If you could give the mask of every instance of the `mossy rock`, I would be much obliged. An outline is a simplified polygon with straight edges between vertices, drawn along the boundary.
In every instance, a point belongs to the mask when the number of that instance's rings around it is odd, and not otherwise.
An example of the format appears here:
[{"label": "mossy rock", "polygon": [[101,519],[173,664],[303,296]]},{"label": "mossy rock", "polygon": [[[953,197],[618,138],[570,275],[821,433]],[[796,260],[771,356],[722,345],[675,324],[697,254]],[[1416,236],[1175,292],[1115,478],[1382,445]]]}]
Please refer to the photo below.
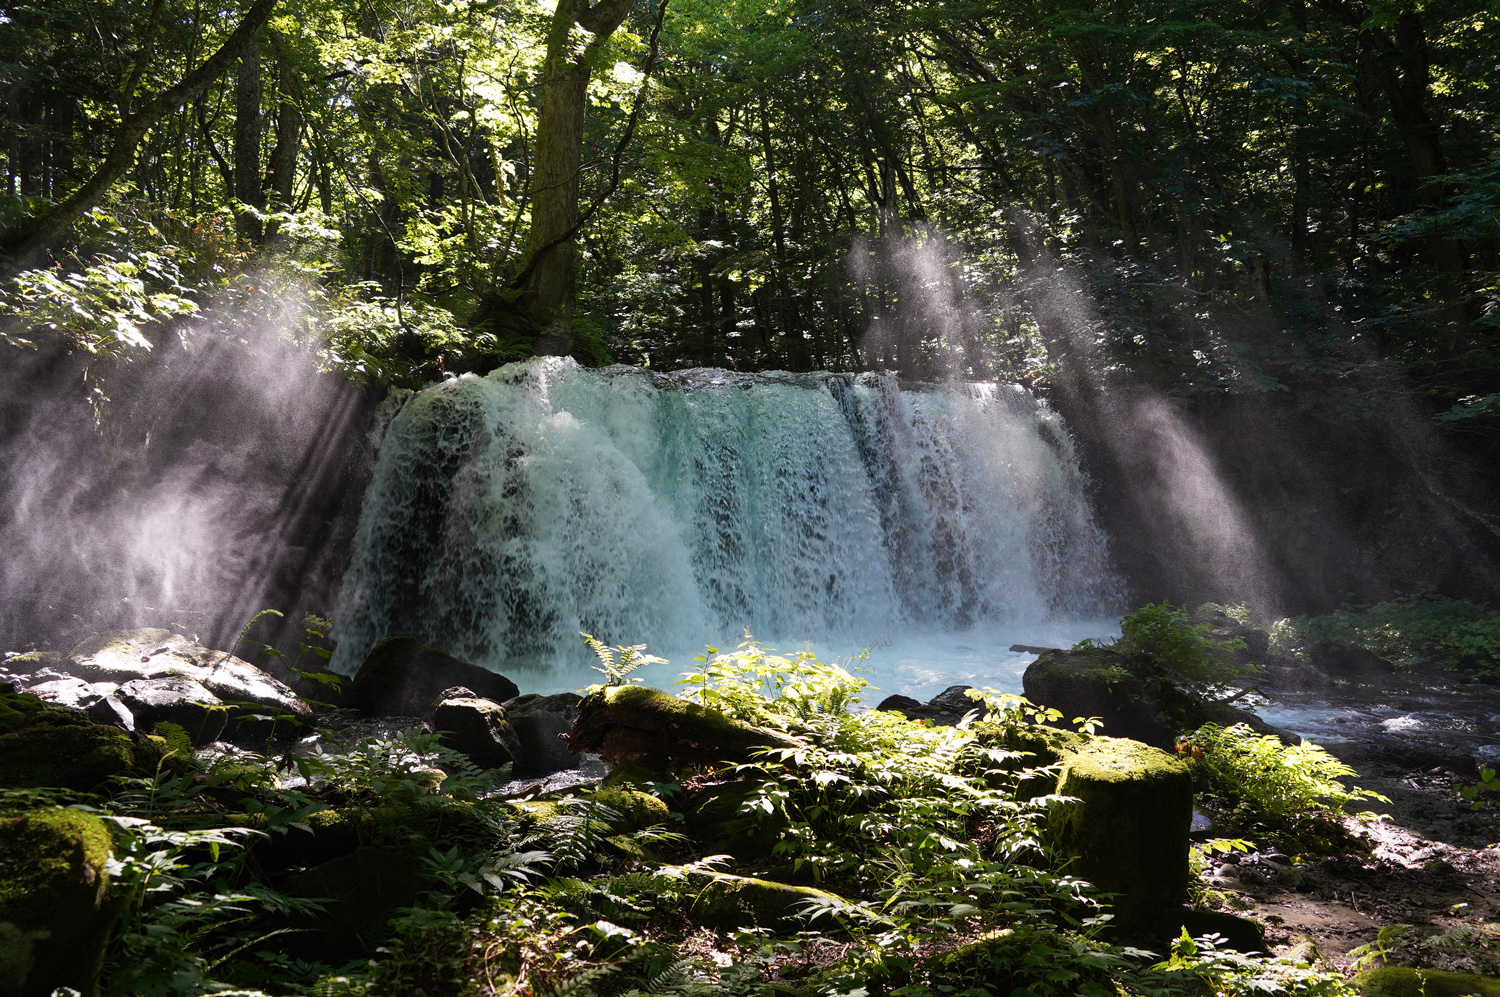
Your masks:
[{"label": "mossy rock", "polygon": [[660,757],[707,764],[725,761],[747,762],[758,749],[797,747],[796,741],[778,733],[737,721],[717,710],[639,685],[600,688],[586,697],[579,705],[579,715],[567,742],[573,752],[594,752],[610,763]]},{"label": "mossy rock", "polygon": [[688,796],[683,807],[686,825],[692,837],[704,846],[705,852],[729,854],[739,861],[751,862],[768,858],[788,823],[782,812],[767,813],[757,809],[754,813],[746,812],[745,805],[747,799],[758,792],[761,783],[754,780],[742,780],[705,788]]},{"label": "mossy rock", "polygon": [[85,790],[93,788],[111,776],[136,771],[150,774],[171,753],[164,738],[147,735],[132,735],[112,726],[96,723],[80,710],[43,704],[39,709],[24,701],[35,697],[11,696],[0,704],[10,711],[8,716],[0,712],[0,723],[21,721],[0,735],[0,787],[11,788],[58,787]]},{"label": "mossy rock", "polygon": [[614,787],[600,789],[593,794],[592,800],[618,813],[621,817],[616,823],[616,834],[635,832],[667,822],[671,815],[665,802],[646,792],[631,788]]},{"label": "mossy rock", "polygon": [[[799,930],[808,926],[808,901],[843,903],[836,895],[823,890],[725,874],[711,874],[689,912],[689,917],[698,924],[721,930],[734,930],[744,927],[761,927],[785,930]],[[833,924],[830,918],[820,917],[814,922],[824,931],[832,930]]]},{"label": "mossy rock", "polygon": [[0,821],[0,994],[44,997],[60,987],[71,987],[85,994],[95,994],[107,944],[117,913],[109,898],[108,862],[113,848],[108,826],[100,818],[75,810],[51,808]]},{"label": "mossy rock", "polygon": [[1168,753],[1135,741],[1109,737],[1095,737],[1064,758],[1056,791],[1075,800],[1058,804],[1049,811],[1047,830],[1048,841],[1070,861],[1067,871],[1116,896],[1112,902],[1115,925],[1130,929],[1147,924],[1161,911],[1181,903],[1189,880],[1188,835],[1192,802],[1192,781],[1187,766]]},{"label": "mossy rock", "polygon": [[1408,967],[1386,967],[1360,973],[1352,982],[1356,992],[1367,997],[1500,997],[1500,979],[1476,975]]},{"label": "mossy rock", "polygon": [[36,696],[24,693],[14,693],[0,690],[0,734],[15,730],[25,725],[35,716],[50,708]]}]

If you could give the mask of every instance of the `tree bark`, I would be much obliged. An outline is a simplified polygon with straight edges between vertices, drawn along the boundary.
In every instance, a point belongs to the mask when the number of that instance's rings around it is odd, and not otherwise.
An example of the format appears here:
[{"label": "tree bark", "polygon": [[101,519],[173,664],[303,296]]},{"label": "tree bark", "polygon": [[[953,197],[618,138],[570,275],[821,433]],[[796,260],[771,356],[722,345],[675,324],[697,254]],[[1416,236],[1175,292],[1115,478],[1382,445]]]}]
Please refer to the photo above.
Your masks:
[{"label": "tree bark", "polygon": [[136,107],[124,118],[103,161],[93,175],[52,211],[36,220],[28,229],[6,233],[0,245],[11,258],[6,269],[16,271],[35,265],[67,232],[76,221],[99,201],[112,185],[130,169],[140,143],[149,130],[166,115],[176,110],[225,72],[242,53],[271,15],[277,0],[256,0],[239,25],[221,47],[199,66],[176,83]]},{"label": "tree bark", "polygon": [[261,124],[261,47],[258,41],[252,41],[243,52],[235,83],[235,120],[233,136],[233,160],[236,231],[242,237],[259,243],[263,235],[263,225],[259,215],[265,206],[260,158]]},{"label": "tree bark", "polygon": [[[635,0],[558,0],[547,38],[547,50],[540,89],[527,254],[532,261],[525,289],[526,306],[541,331],[534,348],[541,355],[566,355],[572,348],[571,314],[574,295],[576,237],[567,235],[577,222],[584,122],[592,59],[630,12]],[[582,46],[575,36],[575,25],[588,35]]]}]

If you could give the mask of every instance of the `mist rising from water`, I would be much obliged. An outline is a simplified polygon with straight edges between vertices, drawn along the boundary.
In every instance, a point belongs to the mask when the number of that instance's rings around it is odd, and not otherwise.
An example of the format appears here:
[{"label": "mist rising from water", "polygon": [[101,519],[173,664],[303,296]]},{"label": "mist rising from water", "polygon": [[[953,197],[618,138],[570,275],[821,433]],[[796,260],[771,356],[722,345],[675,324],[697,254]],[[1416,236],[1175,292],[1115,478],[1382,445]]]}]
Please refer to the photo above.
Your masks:
[{"label": "mist rising from water", "polygon": [[317,538],[328,510],[322,490],[341,473],[346,454],[339,452],[359,411],[358,395],[336,379],[318,374],[314,357],[288,340],[285,328],[299,317],[296,301],[279,310],[288,325],[236,323],[230,331],[213,325],[212,316],[183,338],[169,337],[150,354],[96,367],[106,399],[97,428],[78,357],[8,350],[15,362],[5,376],[9,401],[0,438],[0,550],[0,646],[17,648],[36,642],[70,641],[94,630],[135,625],[164,626],[224,644],[261,608],[289,610],[293,590],[319,584]]}]

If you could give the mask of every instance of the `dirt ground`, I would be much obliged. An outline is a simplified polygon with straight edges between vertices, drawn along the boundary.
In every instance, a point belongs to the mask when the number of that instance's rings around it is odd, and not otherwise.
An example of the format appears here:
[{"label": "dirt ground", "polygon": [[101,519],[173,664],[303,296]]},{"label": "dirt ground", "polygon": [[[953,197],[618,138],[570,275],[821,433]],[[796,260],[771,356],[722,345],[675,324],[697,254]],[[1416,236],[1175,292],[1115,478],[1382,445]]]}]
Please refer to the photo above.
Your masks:
[{"label": "dirt ground", "polygon": [[1391,818],[1357,826],[1370,851],[1288,862],[1256,855],[1218,865],[1210,883],[1234,908],[1267,924],[1267,940],[1281,955],[1310,940],[1323,964],[1349,971],[1360,959],[1359,947],[1375,943],[1383,927],[1406,925],[1385,932],[1386,962],[1500,976],[1500,846],[1496,846],[1500,809],[1477,815],[1457,793],[1454,784],[1474,781],[1442,766],[1427,770],[1380,763],[1360,765],[1359,785],[1390,797],[1390,804],[1371,801],[1371,808]]}]

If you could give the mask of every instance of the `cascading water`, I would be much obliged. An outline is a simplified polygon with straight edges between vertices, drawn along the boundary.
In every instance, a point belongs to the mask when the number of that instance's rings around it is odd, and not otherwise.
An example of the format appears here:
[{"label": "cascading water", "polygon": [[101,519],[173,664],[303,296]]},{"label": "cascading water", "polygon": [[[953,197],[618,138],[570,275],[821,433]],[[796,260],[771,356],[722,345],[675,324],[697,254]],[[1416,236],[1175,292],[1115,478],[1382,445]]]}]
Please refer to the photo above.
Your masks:
[{"label": "cascading water", "polygon": [[958,681],[1015,689],[1011,640],[1061,640],[1109,629],[1099,618],[1119,602],[1103,536],[1093,522],[1070,439],[1058,415],[1021,387],[977,384],[901,387],[890,374],[744,374],[702,369],[663,374],[624,367],[587,370],[566,359],[542,358],[435,385],[407,399],[385,429],[338,608],[336,669],[352,673],[377,639],[407,633],[509,675],[528,692],[575,688],[593,679],[580,630],[612,643],[645,642],[677,663],[647,680],[667,685],[707,643],[734,644],[746,628],[767,645],[844,653],[891,639],[870,661],[882,690],[926,694]]}]

